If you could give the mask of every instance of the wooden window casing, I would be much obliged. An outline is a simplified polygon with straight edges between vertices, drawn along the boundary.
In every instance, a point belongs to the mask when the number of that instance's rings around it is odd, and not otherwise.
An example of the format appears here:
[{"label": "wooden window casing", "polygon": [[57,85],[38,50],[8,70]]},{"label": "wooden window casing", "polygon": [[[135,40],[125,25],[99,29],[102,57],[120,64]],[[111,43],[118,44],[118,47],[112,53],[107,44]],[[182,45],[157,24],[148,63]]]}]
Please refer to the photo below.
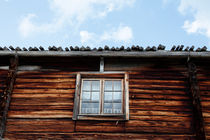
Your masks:
[{"label": "wooden window casing", "polygon": [[[79,73],[77,74],[76,87],[75,94],[74,105],[73,120],[129,120],[129,100],[128,81],[128,74],[124,72],[116,73],[104,72],[102,73]],[[82,97],[82,92],[83,82],[86,81],[100,81],[99,103],[99,113],[85,113],[81,111]],[[121,83],[121,101],[119,102],[121,105],[121,113],[114,113],[113,110],[113,104],[118,102],[113,102],[114,99],[112,98],[112,113],[104,113],[104,96],[105,88],[104,90],[105,82],[106,81],[112,81],[112,85],[113,83],[113,81],[120,81]],[[112,86],[112,95],[113,97],[115,92]],[[119,77],[112,76],[116,74],[119,75],[121,75],[120,79]],[[90,92],[91,95],[92,93],[92,91],[88,91]]]}]

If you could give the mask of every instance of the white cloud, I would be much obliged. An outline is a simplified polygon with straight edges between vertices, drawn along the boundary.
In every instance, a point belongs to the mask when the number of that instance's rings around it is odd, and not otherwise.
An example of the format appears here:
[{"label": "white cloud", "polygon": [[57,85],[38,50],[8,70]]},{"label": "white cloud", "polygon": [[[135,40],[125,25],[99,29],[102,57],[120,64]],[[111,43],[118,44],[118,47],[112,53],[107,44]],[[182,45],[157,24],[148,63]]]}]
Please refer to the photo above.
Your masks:
[{"label": "white cloud", "polygon": [[94,33],[90,33],[87,31],[80,31],[80,33],[81,43],[85,43],[91,41],[89,40],[94,40],[95,36],[95,34]]},{"label": "white cloud", "polygon": [[102,35],[98,35],[94,33],[91,33],[87,31],[80,31],[80,36],[82,45],[83,44],[93,44],[95,42],[96,44],[104,41],[111,41],[125,43],[129,43],[133,38],[133,33],[131,27],[127,26],[124,26],[120,25],[117,29],[113,29],[109,31],[104,32]]},{"label": "white cloud", "polygon": [[54,23],[46,24],[36,24],[33,22],[33,18],[34,19],[38,17],[34,14],[29,14],[27,15],[23,18],[22,19],[19,25],[19,28],[18,29],[21,35],[26,38],[27,37],[33,34],[39,33],[40,32],[44,33],[45,32],[55,32],[61,25],[61,23],[59,21]]},{"label": "white cloud", "polygon": [[[20,21],[19,29],[21,33],[24,37],[26,37],[35,32],[43,32],[43,31],[47,32],[56,31],[60,29],[65,25],[70,25],[73,27],[78,27],[82,24],[88,19],[94,19],[101,18],[107,16],[108,13],[124,8],[126,6],[130,6],[136,1],[134,0],[48,0],[50,7],[50,9],[54,12],[55,16],[52,22],[47,24],[42,24],[44,23],[38,24],[35,23],[31,20],[35,17],[30,14],[23,18],[21,22]],[[32,29],[27,28],[30,26]]]},{"label": "white cloud", "polygon": [[120,25],[117,30],[112,30],[114,31],[105,32],[101,37],[101,39],[102,41],[107,40],[111,40],[119,42],[117,41],[121,42],[119,41],[125,42],[129,42],[133,37],[132,29],[130,27],[126,26],[124,26]]},{"label": "white cloud", "polygon": [[23,18],[19,26],[19,30],[21,34],[23,37],[26,37],[30,34],[28,33],[34,32],[36,27],[34,25],[31,21],[31,19],[35,17],[37,15],[33,14],[28,14],[27,16]]},{"label": "white cloud", "polygon": [[178,9],[180,13],[184,15],[188,15],[188,14],[192,15],[193,19],[193,20],[188,19],[188,20],[185,21],[183,27],[186,31],[186,32],[190,34],[191,33],[197,33],[202,34],[210,38],[210,7],[209,9],[210,1],[208,0],[181,0],[180,3],[179,7]]}]

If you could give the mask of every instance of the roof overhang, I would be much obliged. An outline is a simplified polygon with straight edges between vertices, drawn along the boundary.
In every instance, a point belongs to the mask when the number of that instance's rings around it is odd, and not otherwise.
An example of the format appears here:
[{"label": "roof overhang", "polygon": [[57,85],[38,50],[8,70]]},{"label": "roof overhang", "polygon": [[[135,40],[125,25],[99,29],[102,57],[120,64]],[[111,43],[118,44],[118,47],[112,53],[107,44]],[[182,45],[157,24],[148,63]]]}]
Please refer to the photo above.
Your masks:
[{"label": "roof overhang", "polygon": [[12,56],[17,55],[21,57],[122,57],[127,58],[125,57],[140,58],[184,58],[188,57],[195,58],[210,58],[210,52],[194,52],[188,51],[190,52],[180,51],[166,51],[160,50],[162,51],[128,51],[130,52],[126,51],[0,51],[0,56]]}]

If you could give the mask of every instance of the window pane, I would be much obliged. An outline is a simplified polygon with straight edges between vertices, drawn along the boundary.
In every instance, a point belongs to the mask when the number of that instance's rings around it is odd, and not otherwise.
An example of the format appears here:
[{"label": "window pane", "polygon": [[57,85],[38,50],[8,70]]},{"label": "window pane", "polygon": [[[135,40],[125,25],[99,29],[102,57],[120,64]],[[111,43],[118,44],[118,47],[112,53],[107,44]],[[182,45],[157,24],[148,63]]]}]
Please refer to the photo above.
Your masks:
[{"label": "window pane", "polygon": [[94,101],[98,101],[99,103],[99,92],[92,92],[92,99],[90,100]]},{"label": "window pane", "polygon": [[104,113],[107,113],[105,114],[110,113],[108,114],[112,113],[112,103],[104,103]]},{"label": "window pane", "polygon": [[96,90],[99,91],[100,89],[100,81],[98,80],[96,81],[92,81],[92,91]]},{"label": "window pane", "polygon": [[105,85],[104,88],[105,86],[105,91],[110,90],[108,91],[112,91],[112,81],[105,80],[107,81],[105,81]]},{"label": "window pane", "polygon": [[82,100],[90,100],[90,92],[83,92],[82,95]]},{"label": "window pane", "polygon": [[121,81],[113,81],[114,83],[114,91],[121,91]]},{"label": "window pane", "polygon": [[116,114],[122,113],[122,104],[120,103],[113,103],[113,113]]},{"label": "window pane", "polygon": [[104,102],[112,102],[112,92],[104,92]]},{"label": "window pane", "polygon": [[122,99],[122,95],[121,92],[114,92],[113,95],[114,93],[113,98],[114,98],[113,101],[116,102],[120,103]]},{"label": "window pane", "polygon": [[90,91],[91,89],[91,84],[90,86],[91,82],[87,80],[84,80],[83,83],[83,90]]},{"label": "window pane", "polygon": [[99,112],[99,103],[82,103],[81,109],[81,113],[84,114],[98,114]]}]

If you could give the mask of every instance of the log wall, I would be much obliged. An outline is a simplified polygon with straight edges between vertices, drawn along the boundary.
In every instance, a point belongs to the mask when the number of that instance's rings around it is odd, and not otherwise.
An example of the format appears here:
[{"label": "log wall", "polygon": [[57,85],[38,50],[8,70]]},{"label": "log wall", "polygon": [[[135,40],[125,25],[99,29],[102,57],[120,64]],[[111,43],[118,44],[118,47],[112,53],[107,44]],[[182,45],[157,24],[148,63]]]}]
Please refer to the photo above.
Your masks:
[{"label": "log wall", "polygon": [[203,61],[195,61],[195,63],[197,67],[197,77],[200,90],[201,99],[202,111],[203,111],[204,123],[205,131],[207,139],[210,139],[210,70],[209,61],[205,60],[201,60]]},{"label": "log wall", "polygon": [[3,111],[5,106],[6,100],[5,102],[6,98],[5,89],[6,89],[7,79],[9,67],[9,59],[7,58],[5,58],[1,60],[0,63],[0,125],[2,122]]},{"label": "log wall", "polygon": [[[195,139],[195,132],[193,122],[192,102],[189,94],[186,64],[182,61],[172,62],[165,60],[161,60],[157,62],[153,59],[138,60],[134,59],[128,59],[124,60],[120,59],[115,60],[111,59],[105,59],[105,71],[129,71],[129,99],[130,121],[106,121],[102,120],[98,121],[72,120],[74,96],[75,89],[76,71],[99,71],[99,59],[91,59],[87,62],[81,59],[46,59],[35,58],[27,59],[21,58],[20,63],[9,111],[5,136],[5,138],[14,139],[77,139],[81,138],[90,139],[162,139]],[[205,112],[208,114],[208,107]],[[80,64],[84,64],[82,68]],[[208,122],[206,128],[208,130]]]}]

